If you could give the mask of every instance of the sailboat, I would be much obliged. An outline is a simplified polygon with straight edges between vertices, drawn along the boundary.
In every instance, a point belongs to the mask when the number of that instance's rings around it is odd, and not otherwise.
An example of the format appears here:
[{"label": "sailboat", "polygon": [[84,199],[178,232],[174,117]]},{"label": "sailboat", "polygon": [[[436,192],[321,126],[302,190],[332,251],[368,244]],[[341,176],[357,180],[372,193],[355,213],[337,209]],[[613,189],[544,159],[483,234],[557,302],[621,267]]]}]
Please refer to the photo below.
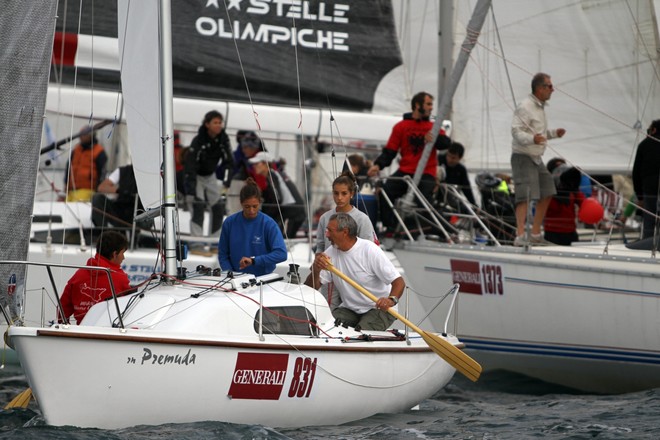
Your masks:
[{"label": "sailboat", "polygon": [[[394,252],[415,289],[428,293],[437,291],[436,286],[454,282],[462,283],[459,304],[461,323],[458,333],[472,354],[490,370],[503,369],[589,392],[618,393],[660,387],[660,329],[656,313],[660,308],[660,264],[648,239],[646,248],[611,243],[612,234],[599,242],[575,244],[569,247],[551,246],[516,248],[486,237],[492,246],[477,241],[441,243],[428,237],[395,243]],[[507,2],[495,2],[453,99],[453,138],[467,146],[466,165],[472,171],[507,172],[510,153],[510,124],[515,102],[527,94],[531,78],[539,69],[550,74],[557,89],[546,111],[551,127],[566,127],[568,135],[559,142],[551,142],[544,159],[559,155],[589,174],[629,173],[635,146],[642,140],[648,123],[660,115],[658,76],[658,27],[654,2]],[[413,315],[415,321],[442,327],[445,305],[436,306],[440,295],[414,296],[415,310],[434,311]]]},{"label": "sailboat", "polygon": [[[380,413],[404,410],[431,396],[448,382],[456,370],[476,381],[482,368],[462,352],[459,339],[425,332],[399,313],[394,316],[413,331],[361,332],[335,325],[325,298],[316,290],[273,274],[257,277],[224,273],[199,275],[182,280],[177,275],[174,234],[176,227],[175,205],[167,200],[174,193],[172,108],[170,1],[120,2],[120,33],[128,40],[159,44],[158,58],[137,58],[141,64],[160,72],[154,79],[160,104],[157,114],[144,115],[160,130],[148,145],[161,146],[164,174],[161,200],[165,232],[165,269],[162,276],[147,283],[135,293],[93,305],[80,325],[59,324],[43,327],[11,326],[7,338],[16,351],[44,418],[49,424],[105,428],[118,428],[140,424],[156,424],[210,420],[284,427],[338,424]],[[125,66],[135,62],[136,48],[127,43],[122,57]],[[369,292],[333,268],[330,269],[369,297]],[[129,111],[129,128],[134,121]]]}]

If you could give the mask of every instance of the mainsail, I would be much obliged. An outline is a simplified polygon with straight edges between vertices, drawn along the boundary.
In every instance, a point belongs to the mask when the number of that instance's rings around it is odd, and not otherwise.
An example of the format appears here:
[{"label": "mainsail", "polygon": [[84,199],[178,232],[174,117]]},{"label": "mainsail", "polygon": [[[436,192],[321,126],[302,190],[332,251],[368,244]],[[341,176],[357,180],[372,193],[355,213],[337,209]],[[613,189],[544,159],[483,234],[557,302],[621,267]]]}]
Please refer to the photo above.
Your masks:
[{"label": "mainsail", "polygon": [[[2,153],[0,157],[0,204],[2,211],[0,218],[0,260],[26,260],[27,256],[39,153],[54,27],[57,4],[56,0],[44,0],[37,2],[4,2],[0,22],[0,88],[4,97],[0,101],[0,136],[2,140]],[[20,319],[20,303],[18,299],[25,277],[25,267],[21,265],[1,265],[0,270],[0,302],[4,310],[10,313],[12,320]]]}]

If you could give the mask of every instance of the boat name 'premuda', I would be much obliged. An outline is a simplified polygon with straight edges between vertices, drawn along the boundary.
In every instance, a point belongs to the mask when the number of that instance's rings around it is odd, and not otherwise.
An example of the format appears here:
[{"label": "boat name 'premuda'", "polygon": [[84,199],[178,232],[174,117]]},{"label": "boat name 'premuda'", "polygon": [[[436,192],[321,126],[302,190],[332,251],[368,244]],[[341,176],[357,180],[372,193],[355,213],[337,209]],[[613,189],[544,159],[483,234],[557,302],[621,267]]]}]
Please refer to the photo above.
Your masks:
[{"label": "boat name 'premuda'", "polygon": [[[197,355],[189,349],[185,355],[177,354],[159,353],[155,353],[150,349],[144,346],[140,365],[144,365],[145,363],[155,365],[168,365],[172,364],[183,365],[190,365],[195,364]],[[136,358],[129,355],[127,363],[132,364],[136,364]]]}]

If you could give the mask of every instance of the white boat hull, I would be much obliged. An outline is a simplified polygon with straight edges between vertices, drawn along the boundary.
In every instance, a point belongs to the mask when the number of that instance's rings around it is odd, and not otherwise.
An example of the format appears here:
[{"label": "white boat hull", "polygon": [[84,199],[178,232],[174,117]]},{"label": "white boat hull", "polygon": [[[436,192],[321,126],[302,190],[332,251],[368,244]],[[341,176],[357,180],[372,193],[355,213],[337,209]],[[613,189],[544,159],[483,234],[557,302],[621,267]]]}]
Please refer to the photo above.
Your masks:
[{"label": "white boat hull", "polygon": [[[549,247],[533,248],[530,252],[510,247],[497,248],[429,243],[408,243],[394,250],[414,288],[426,294],[437,291],[437,287],[455,282],[462,284],[457,308],[461,324],[456,333],[466,345],[467,351],[483,364],[484,370],[504,369],[521,373],[547,381],[587,391],[614,393],[660,387],[660,263],[646,252],[643,258],[638,251],[627,250],[621,245],[610,246],[608,255],[603,255],[602,248],[590,247]],[[419,295],[410,298],[414,303],[413,310],[432,310],[438,298]],[[444,326],[446,307],[442,303],[423,325],[432,324],[437,331]],[[414,323],[425,316],[419,313],[411,316]]]},{"label": "white boat hull", "polygon": [[[367,417],[377,413],[390,413],[406,410],[434,394],[450,380],[454,370],[431,351],[413,353],[388,349],[380,353],[374,344],[366,343],[370,347],[346,347],[345,343],[302,340],[294,348],[272,338],[262,343],[256,338],[228,341],[175,341],[157,337],[144,337],[139,330],[122,334],[117,330],[89,333],[60,330],[50,332],[51,336],[38,336],[35,329],[12,329],[12,339],[46,422],[53,425],[70,425],[111,429],[142,424],[180,423],[210,420],[284,427],[337,424]],[[177,363],[161,356],[179,356],[186,362]],[[246,371],[256,375],[260,369],[265,374],[250,378]],[[58,340],[66,340],[65,350]],[[272,382],[260,385],[254,381]]]},{"label": "white boat hull", "polygon": [[[285,427],[338,424],[378,414],[407,410],[437,392],[451,379],[455,370],[441,358],[415,333],[407,341],[388,332],[356,332],[351,328],[336,327],[326,301],[319,292],[304,286],[275,281],[263,286],[245,284],[246,277],[230,283],[223,277],[198,277],[174,286],[163,285],[118,300],[125,329],[118,328],[117,307],[112,300],[97,304],[87,314],[81,325],[57,325],[50,327],[10,327],[9,339],[16,352],[44,417],[48,424],[114,429],[141,424],[183,423],[208,420]],[[318,325],[320,336],[312,336],[307,325],[294,331],[286,319],[269,313],[288,314],[303,307],[306,316]],[[259,298],[268,309],[262,339],[258,334]],[[457,346],[461,343],[452,335],[446,340]]]}]

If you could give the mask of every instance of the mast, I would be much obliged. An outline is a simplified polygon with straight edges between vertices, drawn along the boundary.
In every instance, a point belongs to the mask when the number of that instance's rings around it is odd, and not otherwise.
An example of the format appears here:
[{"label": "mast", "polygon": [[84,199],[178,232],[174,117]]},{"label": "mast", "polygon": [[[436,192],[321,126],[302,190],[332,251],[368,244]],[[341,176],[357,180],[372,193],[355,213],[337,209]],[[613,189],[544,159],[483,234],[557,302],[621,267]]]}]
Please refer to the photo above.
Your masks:
[{"label": "mast", "polygon": [[[421,158],[417,166],[413,179],[416,186],[419,183],[424,169],[432,150],[443,120],[448,118],[451,107],[452,100],[468,61],[471,52],[475,45],[480,32],[491,4],[491,0],[479,0],[474,10],[471,18],[467,26],[467,32],[447,86],[444,92],[438,109],[437,116],[432,129],[433,141],[426,144]],[[405,196],[408,202],[412,202],[413,193],[410,190]]]},{"label": "mast", "polygon": [[454,4],[452,1],[441,1],[439,11],[439,20],[440,26],[438,34],[438,58],[439,62],[438,83],[438,97],[442,97],[446,90],[452,65],[453,49],[453,26]]},{"label": "mast", "polygon": [[164,217],[164,230],[165,246],[164,250],[165,262],[165,274],[176,278],[177,272],[175,224],[175,207],[176,197],[174,151],[173,138],[173,87],[172,64],[171,31],[171,0],[160,0],[160,17],[159,66],[161,101],[161,138],[163,150],[163,197],[161,209]]}]

